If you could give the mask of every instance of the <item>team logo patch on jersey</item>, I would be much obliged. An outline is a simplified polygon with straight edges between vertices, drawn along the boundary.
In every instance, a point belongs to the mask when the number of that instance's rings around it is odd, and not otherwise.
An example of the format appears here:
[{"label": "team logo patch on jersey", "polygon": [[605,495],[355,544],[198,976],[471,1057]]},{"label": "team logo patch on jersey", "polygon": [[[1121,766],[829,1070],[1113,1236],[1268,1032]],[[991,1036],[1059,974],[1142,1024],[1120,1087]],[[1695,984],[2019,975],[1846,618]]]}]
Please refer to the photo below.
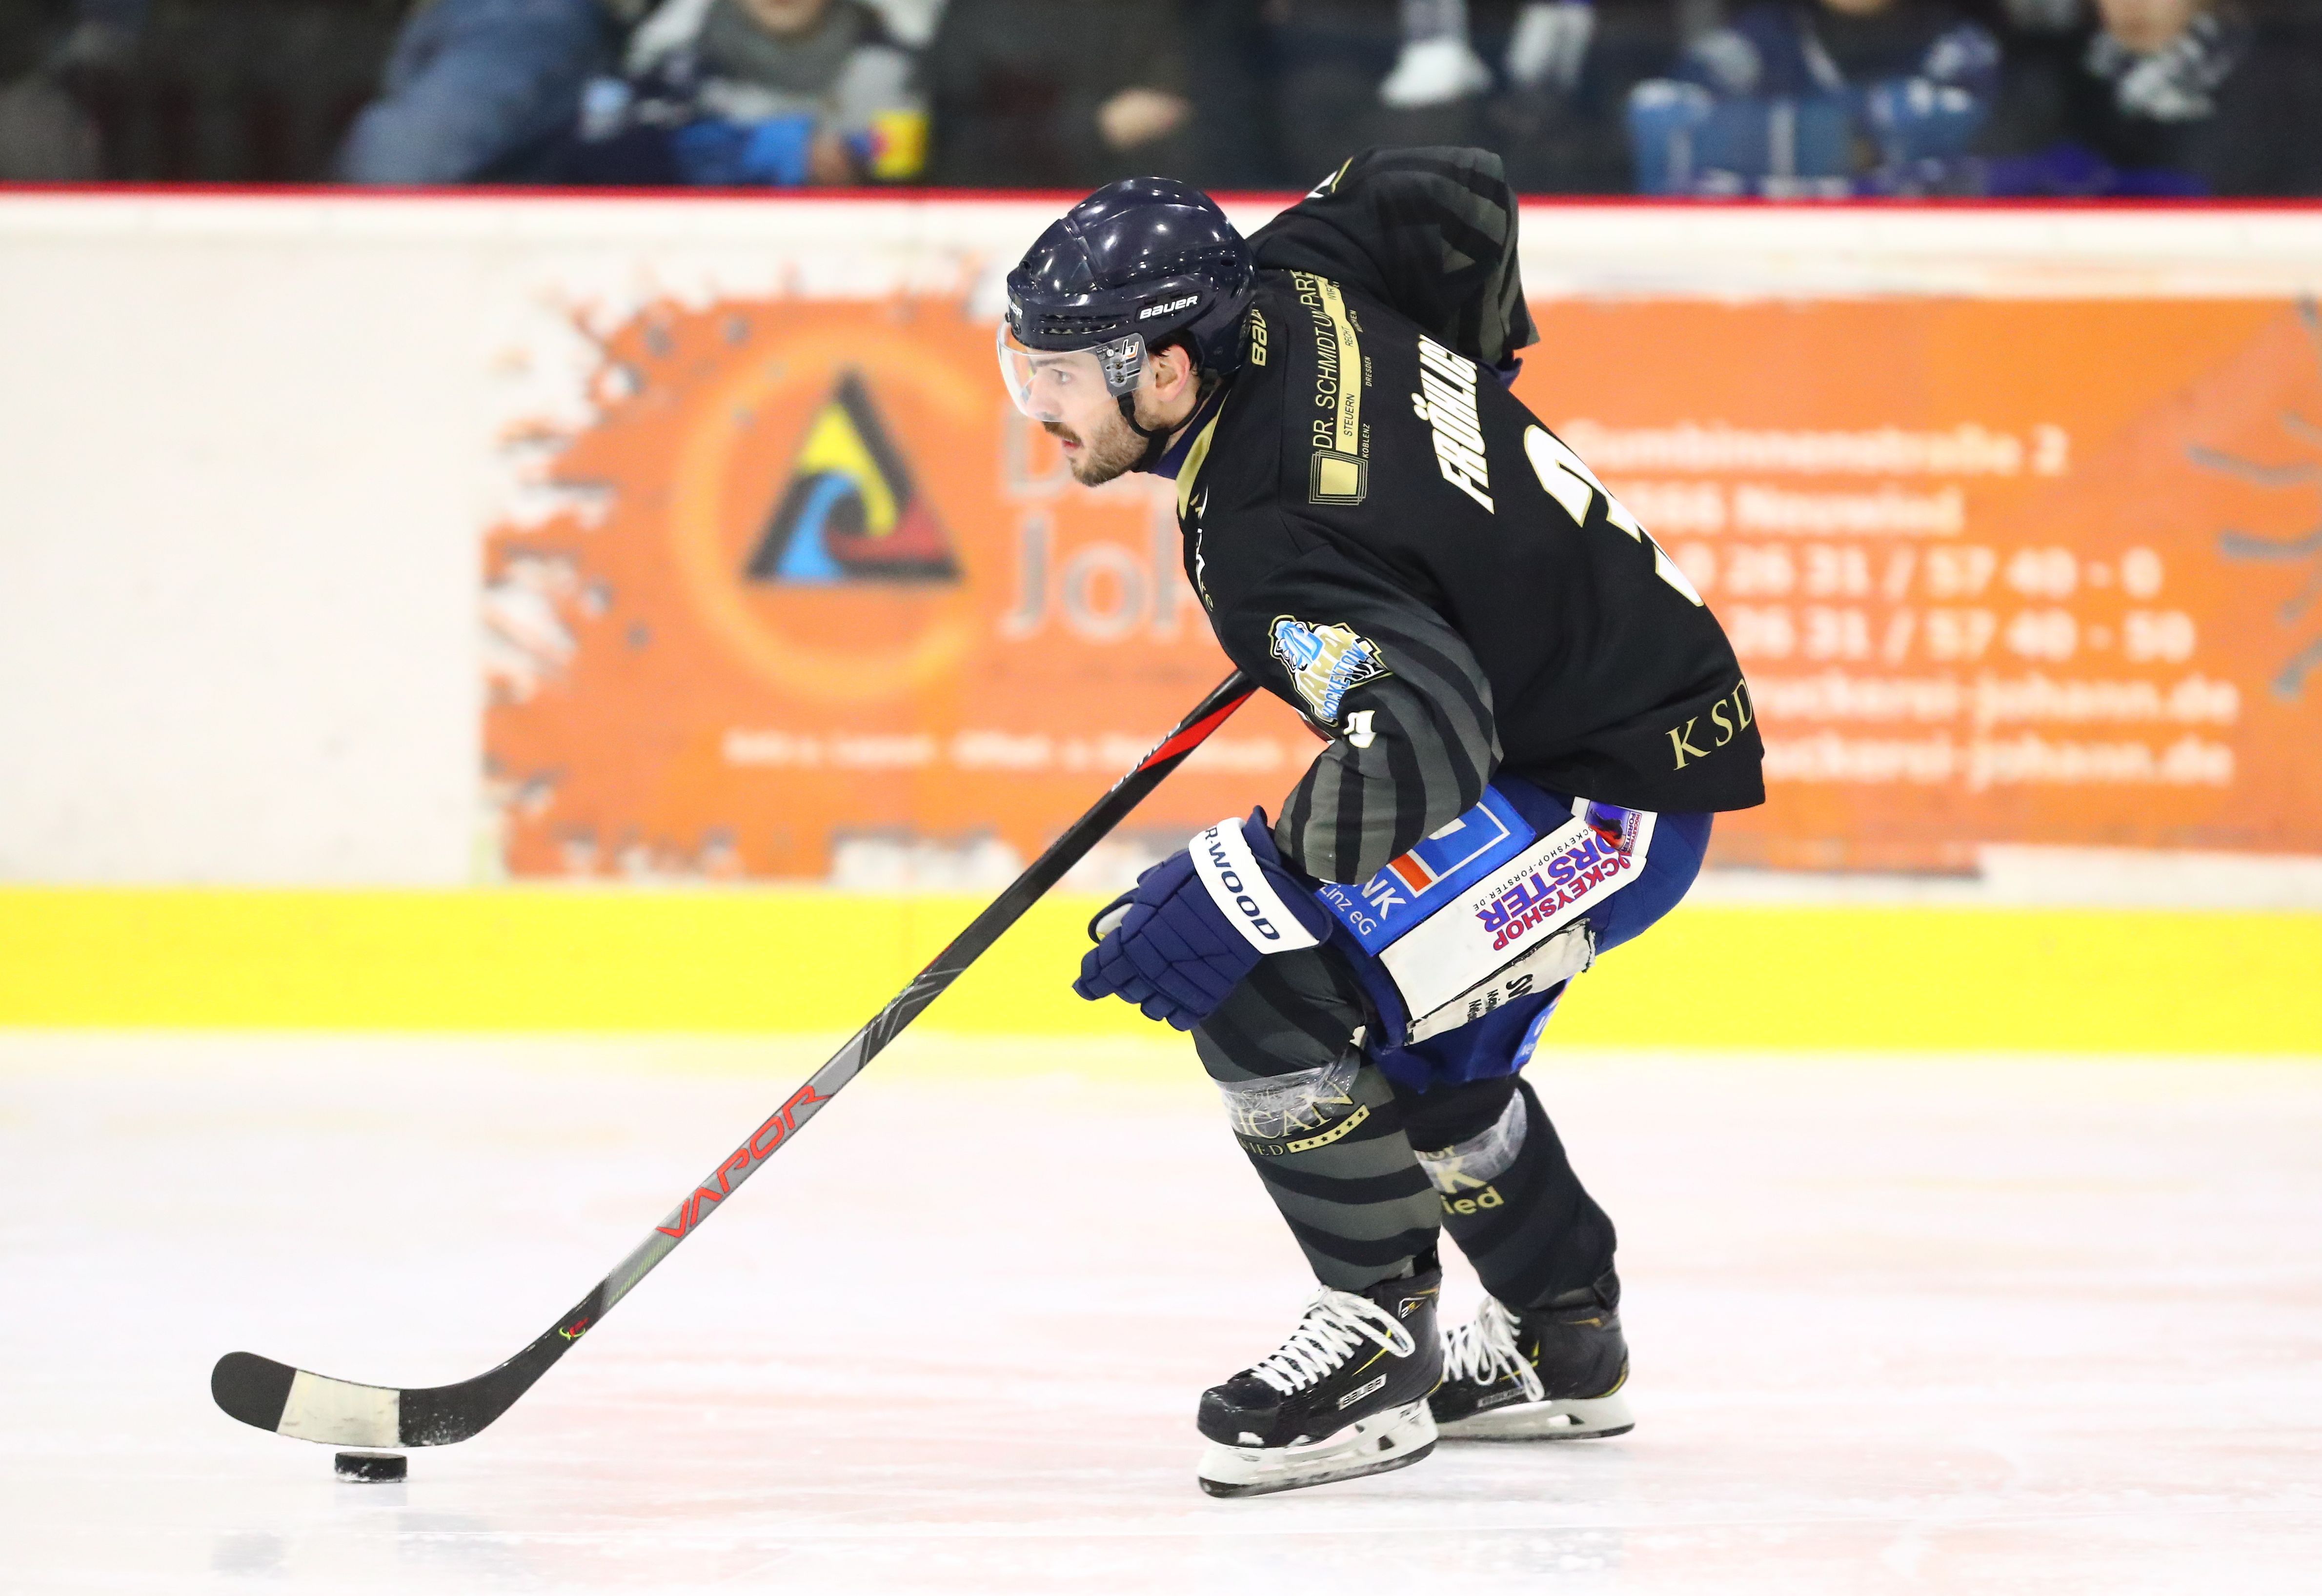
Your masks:
[{"label": "team logo patch on jersey", "polygon": [[1345,695],[1358,685],[1391,674],[1377,646],[1343,624],[1311,625],[1287,616],[1277,616],[1270,627],[1270,652],[1284,665],[1297,691],[1319,721],[1335,724]]}]

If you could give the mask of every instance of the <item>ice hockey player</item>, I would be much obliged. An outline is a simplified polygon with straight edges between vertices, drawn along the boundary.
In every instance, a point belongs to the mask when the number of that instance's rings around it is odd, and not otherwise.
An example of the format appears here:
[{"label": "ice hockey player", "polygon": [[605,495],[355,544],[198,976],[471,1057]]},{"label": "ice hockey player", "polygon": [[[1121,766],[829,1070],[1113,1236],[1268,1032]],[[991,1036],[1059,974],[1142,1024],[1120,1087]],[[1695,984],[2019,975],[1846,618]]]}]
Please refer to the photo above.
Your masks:
[{"label": "ice hockey player", "polygon": [[[1133,178],[1097,191],[1047,229],[1010,276],[1000,361],[1016,404],[1054,434],[1083,484],[1139,470],[1174,478],[1187,571],[1225,652],[1328,740],[1269,825],[1263,810],[1203,830],[1098,917],[1077,991],[1122,998],[1192,1035],[1241,1143],[1322,1285],[1281,1347],[1202,1397],[1200,1483],[1213,1495],[1249,1495],[1376,1473],[1420,1461],[1441,1434],[1500,1439],[1607,1436],[1631,1428],[1612,1222],[1582,1187],[1522,1070],[1570,980],[1673,907],[1697,872],[1714,812],[1762,802],[1761,751],[1749,693],[1720,625],[1643,527],[1505,386],[1534,331],[1517,281],[1515,202],[1492,154],[1416,149],[1362,154],[1246,242],[1208,197],[1174,180]],[[1490,1294],[1473,1324],[1438,1333],[1438,1228],[1449,1230]]]}]

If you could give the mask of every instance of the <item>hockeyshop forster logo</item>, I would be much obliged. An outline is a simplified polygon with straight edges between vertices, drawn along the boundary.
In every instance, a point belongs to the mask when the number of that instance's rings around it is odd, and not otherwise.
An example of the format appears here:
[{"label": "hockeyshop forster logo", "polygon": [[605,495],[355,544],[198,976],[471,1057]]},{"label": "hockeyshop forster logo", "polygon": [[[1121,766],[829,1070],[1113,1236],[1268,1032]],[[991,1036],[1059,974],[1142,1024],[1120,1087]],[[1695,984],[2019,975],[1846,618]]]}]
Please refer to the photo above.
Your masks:
[{"label": "hockeyshop forster logo", "polygon": [[1484,930],[1494,934],[1493,950],[1502,950],[1636,865],[1632,851],[1593,828],[1537,866],[1508,880],[1474,913]]}]

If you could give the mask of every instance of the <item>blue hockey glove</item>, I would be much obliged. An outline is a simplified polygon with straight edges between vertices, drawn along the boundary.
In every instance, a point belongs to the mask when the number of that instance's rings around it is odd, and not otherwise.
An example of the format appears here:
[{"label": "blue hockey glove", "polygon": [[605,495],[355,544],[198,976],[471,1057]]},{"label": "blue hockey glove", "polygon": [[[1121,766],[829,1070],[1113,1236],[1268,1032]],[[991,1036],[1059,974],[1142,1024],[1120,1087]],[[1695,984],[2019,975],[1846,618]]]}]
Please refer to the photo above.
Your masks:
[{"label": "blue hockey glove", "polygon": [[1213,1012],[1266,953],[1317,945],[1329,926],[1328,914],[1279,857],[1261,808],[1245,821],[1227,819],[1196,835],[1185,849],[1143,872],[1134,891],[1108,907],[1090,926],[1098,944],[1085,956],[1074,990],[1091,1001],[1115,995],[1138,1006],[1147,1016],[1186,1031]]}]

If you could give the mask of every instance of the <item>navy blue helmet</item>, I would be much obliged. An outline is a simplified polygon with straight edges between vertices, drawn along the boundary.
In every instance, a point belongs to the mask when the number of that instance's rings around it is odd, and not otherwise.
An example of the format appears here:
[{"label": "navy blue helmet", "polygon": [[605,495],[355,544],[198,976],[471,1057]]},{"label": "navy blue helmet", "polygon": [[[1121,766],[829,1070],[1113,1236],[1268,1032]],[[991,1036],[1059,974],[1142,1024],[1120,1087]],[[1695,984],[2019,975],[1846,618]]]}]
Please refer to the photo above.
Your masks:
[{"label": "navy blue helmet", "polygon": [[1007,332],[1028,351],[1061,351],[1120,347],[1120,359],[1104,360],[1108,384],[1118,397],[1128,394],[1141,373],[1144,351],[1175,340],[1191,343],[1198,368],[1205,376],[1229,374],[1241,358],[1241,319],[1253,296],[1256,271],[1248,245],[1213,200],[1187,184],[1157,177],[1117,181],[1091,194],[1045,231],[1007,278]]}]

